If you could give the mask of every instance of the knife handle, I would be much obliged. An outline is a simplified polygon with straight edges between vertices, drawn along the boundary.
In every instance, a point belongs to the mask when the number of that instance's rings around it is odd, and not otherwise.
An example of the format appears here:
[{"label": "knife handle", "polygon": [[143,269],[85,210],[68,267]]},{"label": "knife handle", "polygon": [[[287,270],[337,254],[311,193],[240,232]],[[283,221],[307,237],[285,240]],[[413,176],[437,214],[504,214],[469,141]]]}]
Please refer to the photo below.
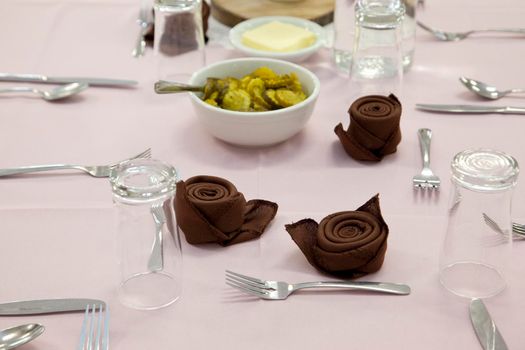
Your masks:
[{"label": "knife handle", "polygon": [[46,77],[42,75],[32,74],[16,74],[4,73],[0,73],[0,78],[1,80],[10,81],[31,82],[40,81],[44,82],[47,81],[47,77]]},{"label": "knife handle", "polygon": [[509,107],[511,106],[507,107],[506,107],[503,113],[508,114],[525,114],[525,108],[513,107]]}]

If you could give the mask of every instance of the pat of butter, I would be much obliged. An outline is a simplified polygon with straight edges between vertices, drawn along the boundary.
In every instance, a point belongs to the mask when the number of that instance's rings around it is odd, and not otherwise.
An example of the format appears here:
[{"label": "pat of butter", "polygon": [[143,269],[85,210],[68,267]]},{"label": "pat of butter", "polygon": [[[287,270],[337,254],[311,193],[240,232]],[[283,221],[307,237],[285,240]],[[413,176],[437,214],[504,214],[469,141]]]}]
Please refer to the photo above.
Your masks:
[{"label": "pat of butter", "polygon": [[292,24],[273,21],[242,33],[242,43],[247,46],[253,48],[266,51],[281,52],[287,52],[296,51],[307,47],[311,45],[316,41],[316,37],[311,31]]}]

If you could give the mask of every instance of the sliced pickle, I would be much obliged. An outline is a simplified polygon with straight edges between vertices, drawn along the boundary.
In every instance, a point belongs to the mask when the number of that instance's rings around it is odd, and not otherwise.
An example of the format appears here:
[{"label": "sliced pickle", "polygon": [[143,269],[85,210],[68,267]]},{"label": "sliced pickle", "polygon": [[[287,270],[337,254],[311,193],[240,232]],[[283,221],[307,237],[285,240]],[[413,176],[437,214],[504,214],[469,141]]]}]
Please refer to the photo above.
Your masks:
[{"label": "sliced pickle", "polygon": [[204,95],[203,100],[211,105],[226,109],[237,111],[265,111],[288,107],[303,101],[306,97],[296,73],[278,75],[274,71],[267,67],[260,67],[251,73],[239,79],[231,77],[227,77],[222,79],[214,78],[208,78],[204,90]]},{"label": "sliced pickle", "polygon": [[275,98],[279,103],[279,105],[283,107],[287,107],[292,106],[304,100],[304,97],[299,94],[287,89],[278,89],[275,94]]},{"label": "sliced pickle", "polygon": [[250,106],[252,101],[250,95],[245,90],[239,89],[234,90],[230,90],[223,96],[221,107],[225,109],[237,111],[250,111]]}]

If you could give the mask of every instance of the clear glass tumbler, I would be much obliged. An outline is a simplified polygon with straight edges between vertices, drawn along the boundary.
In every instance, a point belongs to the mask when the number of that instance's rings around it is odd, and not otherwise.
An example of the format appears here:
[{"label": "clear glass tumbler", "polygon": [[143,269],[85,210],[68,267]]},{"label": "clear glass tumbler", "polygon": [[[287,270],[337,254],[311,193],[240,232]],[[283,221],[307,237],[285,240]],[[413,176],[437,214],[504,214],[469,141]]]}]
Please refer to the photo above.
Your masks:
[{"label": "clear glass tumbler", "polygon": [[122,163],[111,171],[110,178],[113,194],[113,199],[118,218],[117,240],[119,251],[121,278],[118,292],[120,301],[125,305],[136,309],[151,310],[170,305],[180,297],[182,289],[182,254],[179,234],[174,213],[173,200],[178,178],[176,170],[170,165],[151,159],[137,159]]},{"label": "clear glass tumbler", "polygon": [[448,215],[448,223],[446,235],[440,256],[440,281],[445,288],[456,295],[469,298],[484,298],[494,296],[503,290],[506,285],[505,273],[511,253],[512,244],[511,211],[512,193],[516,183],[519,170],[518,164],[514,158],[502,152],[487,149],[461,151],[453,159],[451,166],[453,184]]},{"label": "clear glass tumbler", "polygon": [[187,82],[193,73],[201,68],[205,66],[205,46],[202,13],[202,0],[155,0],[154,4],[155,22],[154,45],[154,52],[157,69],[157,78],[160,80]]},{"label": "clear glass tumbler", "polygon": [[363,94],[382,94],[387,95],[391,93],[400,94],[403,72],[402,47],[402,38],[401,25],[404,18],[405,8],[401,0],[359,0],[356,5],[356,26],[351,68],[351,78],[354,83],[358,84],[357,88]]}]

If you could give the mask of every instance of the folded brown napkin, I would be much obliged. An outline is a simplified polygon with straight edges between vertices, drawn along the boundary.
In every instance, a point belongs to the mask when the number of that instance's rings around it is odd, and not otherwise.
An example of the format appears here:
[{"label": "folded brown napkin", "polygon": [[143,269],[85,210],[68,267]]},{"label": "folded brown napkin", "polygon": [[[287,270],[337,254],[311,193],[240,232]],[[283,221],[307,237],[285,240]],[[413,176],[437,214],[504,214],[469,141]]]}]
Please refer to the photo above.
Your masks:
[{"label": "folded brown napkin", "polygon": [[353,102],[349,110],[350,120],[349,129],[345,131],[341,123],[335,127],[335,131],[348,155],[357,160],[374,161],[380,161],[384,156],[395,152],[398,144],[401,140],[401,132],[399,127],[402,110],[401,102],[392,94],[388,96],[372,95],[362,97]]},{"label": "folded brown napkin", "polygon": [[242,193],[237,191],[236,187],[226,179],[212,176],[200,175],[177,183],[175,202],[175,208],[177,223],[185,235],[187,241],[191,244],[198,244],[215,242],[225,246],[257,238],[262,234],[277,212],[278,205],[272,202],[258,199],[247,201]]},{"label": "folded brown napkin", "polygon": [[349,211],[339,212],[329,215],[323,219],[320,224],[311,219],[304,219],[294,224],[284,225],[287,231],[306,257],[310,264],[320,270],[340,277],[351,278],[358,277],[379,270],[383,262],[387,247],[388,228],[381,215],[378,195],[376,195],[355,211]]}]

